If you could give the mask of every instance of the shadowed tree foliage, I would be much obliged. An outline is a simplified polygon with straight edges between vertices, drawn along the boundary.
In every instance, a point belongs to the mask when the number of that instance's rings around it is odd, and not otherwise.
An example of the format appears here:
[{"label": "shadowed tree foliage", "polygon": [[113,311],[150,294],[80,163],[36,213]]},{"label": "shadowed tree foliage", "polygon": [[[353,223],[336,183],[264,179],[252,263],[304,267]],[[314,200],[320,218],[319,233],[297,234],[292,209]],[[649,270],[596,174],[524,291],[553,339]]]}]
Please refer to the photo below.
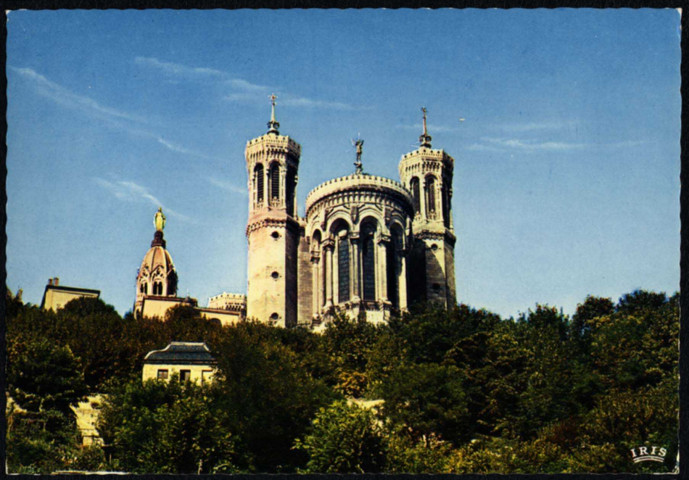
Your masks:
[{"label": "shadowed tree foliage", "polygon": [[119,468],[132,473],[215,473],[232,472],[236,470],[237,456],[232,425],[228,412],[221,408],[218,401],[223,392],[212,386],[199,386],[190,382],[180,382],[175,374],[170,382],[150,381],[143,383],[137,380],[114,388],[108,392],[108,400],[103,408],[99,422],[99,429],[111,455],[115,457]]},{"label": "shadowed tree foliage", "polygon": [[296,448],[305,451],[309,459],[303,473],[369,473],[382,471],[385,460],[382,431],[371,411],[343,400],[338,400],[327,407],[321,408],[316,415],[308,434],[296,442]]},{"label": "shadowed tree foliage", "polygon": [[[96,299],[76,299],[57,312],[44,311],[7,293],[8,412],[7,450],[10,472],[42,473],[75,468],[120,470],[147,473],[346,471],[435,472],[457,473],[666,472],[672,468],[677,449],[679,296],[639,290],[623,296],[614,305],[610,299],[588,295],[570,319],[554,307],[540,305],[516,317],[504,320],[489,312],[462,305],[447,311],[423,306],[379,326],[337,315],[320,335],[302,328],[284,329],[250,321],[223,327],[201,318],[197,310],[184,306],[171,309],[164,319],[121,317],[112,307]],[[214,386],[140,381],[143,358],[148,351],[163,348],[171,341],[204,341],[218,360],[219,372]],[[88,393],[107,393],[100,429],[107,446],[81,448],[70,406]],[[642,445],[656,445],[667,449],[666,464],[632,464],[629,449]],[[352,405],[353,398],[363,405],[378,405],[370,410]]]}]

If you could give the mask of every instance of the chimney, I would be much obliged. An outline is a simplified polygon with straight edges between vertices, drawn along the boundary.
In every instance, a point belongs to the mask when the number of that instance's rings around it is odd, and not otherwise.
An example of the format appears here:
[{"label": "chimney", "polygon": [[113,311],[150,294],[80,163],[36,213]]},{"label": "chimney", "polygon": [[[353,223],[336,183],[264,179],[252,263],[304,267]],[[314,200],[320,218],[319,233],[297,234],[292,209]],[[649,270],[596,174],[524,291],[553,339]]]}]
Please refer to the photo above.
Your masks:
[{"label": "chimney", "polygon": [[59,279],[60,278],[56,277],[54,279],[54,286],[58,286],[59,284]]},{"label": "chimney", "polygon": [[53,284],[53,278],[49,278],[48,285],[48,286],[52,286]]}]

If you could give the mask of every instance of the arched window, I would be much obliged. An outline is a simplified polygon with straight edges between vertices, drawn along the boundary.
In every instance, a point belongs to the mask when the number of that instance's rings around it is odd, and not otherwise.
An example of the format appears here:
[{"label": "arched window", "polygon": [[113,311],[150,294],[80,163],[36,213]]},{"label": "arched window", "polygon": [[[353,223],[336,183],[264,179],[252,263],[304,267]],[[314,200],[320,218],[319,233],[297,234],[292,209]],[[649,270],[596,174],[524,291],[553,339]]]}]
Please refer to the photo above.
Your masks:
[{"label": "arched window", "polygon": [[413,199],[414,213],[418,213],[420,209],[420,189],[419,180],[416,176],[411,179],[410,186],[411,190]]},{"label": "arched window", "polygon": [[153,285],[153,295],[162,295],[163,288],[162,287],[162,283],[160,282],[155,282]]},{"label": "arched window", "polygon": [[376,224],[374,220],[366,223],[362,226],[361,240],[362,282],[363,300],[368,300],[372,301],[376,299],[375,276],[375,240]]},{"label": "arched window", "polygon": [[[174,270],[168,274],[167,281],[167,295],[172,296],[176,295],[177,291],[177,282],[178,280],[176,272]],[[162,293],[162,285],[161,287],[161,295]]]},{"label": "arched window", "polygon": [[350,297],[350,259],[348,235],[346,229],[341,229],[337,235],[337,251],[338,273],[338,303],[349,301]]},{"label": "arched window", "polygon": [[387,246],[386,253],[387,280],[388,298],[395,308],[399,308],[399,283],[398,279],[399,259],[398,253],[402,247],[402,233],[398,227],[391,228],[391,240]]},{"label": "arched window", "polygon": [[426,213],[429,215],[436,211],[435,204],[435,178],[430,175],[426,177],[425,187]]},{"label": "arched window", "polygon": [[140,288],[140,293],[145,294],[147,294],[147,285],[144,281],[144,283],[141,283]]},{"label": "arched window", "polygon": [[256,192],[256,201],[258,205],[262,204],[264,199],[264,168],[262,164],[257,164],[254,170],[254,184]]},{"label": "arched window", "polygon": [[288,169],[287,173],[286,186],[286,206],[288,214],[294,216],[294,197],[296,182],[296,177],[294,169]]},{"label": "arched window", "polygon": [[279,198],[279,189],[280,191],[279,184],[279,167],[277,163],[273,163],[270,168],[270,181],[271,189],[270,187],[271,200]]}]

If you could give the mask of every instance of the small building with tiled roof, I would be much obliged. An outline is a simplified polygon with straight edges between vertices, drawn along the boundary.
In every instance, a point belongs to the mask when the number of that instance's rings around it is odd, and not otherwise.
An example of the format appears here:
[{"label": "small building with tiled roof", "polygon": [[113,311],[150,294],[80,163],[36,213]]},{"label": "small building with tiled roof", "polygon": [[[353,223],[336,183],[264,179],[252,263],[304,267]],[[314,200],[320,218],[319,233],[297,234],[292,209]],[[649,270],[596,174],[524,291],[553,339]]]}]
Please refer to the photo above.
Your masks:
[{"label": "small building with tiled roof", "polygon": [[168,344],[164,349],[151,351],[145,356],[142,377],[143,381],[152,379],[169,380],[174,374],[178,375],[181,381],[192,381],[196,383],[203,384],[211,381],[217,371],[217,362],[204,342],[175,342]]}]

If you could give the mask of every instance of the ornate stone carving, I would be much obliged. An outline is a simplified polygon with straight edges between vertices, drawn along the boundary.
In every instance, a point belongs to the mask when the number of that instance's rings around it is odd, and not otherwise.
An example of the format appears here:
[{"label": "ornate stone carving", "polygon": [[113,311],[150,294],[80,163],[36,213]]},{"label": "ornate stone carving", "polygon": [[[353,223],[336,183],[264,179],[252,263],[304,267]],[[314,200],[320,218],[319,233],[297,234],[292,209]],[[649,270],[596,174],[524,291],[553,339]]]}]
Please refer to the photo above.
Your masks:
[{"label": "ornate stone carving", "polygon": [[351,219],[354,224],[358,223],[359,217],[359,205],[351,205],[350,208],[350,215]]}]

